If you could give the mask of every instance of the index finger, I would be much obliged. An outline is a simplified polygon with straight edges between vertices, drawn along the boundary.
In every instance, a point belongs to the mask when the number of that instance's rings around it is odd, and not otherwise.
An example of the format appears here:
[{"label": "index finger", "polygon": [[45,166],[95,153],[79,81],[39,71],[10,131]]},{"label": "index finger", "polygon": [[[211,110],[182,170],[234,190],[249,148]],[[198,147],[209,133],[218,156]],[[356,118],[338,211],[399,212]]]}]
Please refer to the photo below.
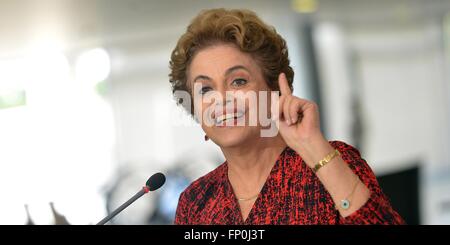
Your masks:
[{"label": "index finger", "polygon": [[291,95],[291,93],[292,93],[290,88],[286,77],[284,73],[281,73],[278,78],[279,88],[281,92],[282,95]]}]

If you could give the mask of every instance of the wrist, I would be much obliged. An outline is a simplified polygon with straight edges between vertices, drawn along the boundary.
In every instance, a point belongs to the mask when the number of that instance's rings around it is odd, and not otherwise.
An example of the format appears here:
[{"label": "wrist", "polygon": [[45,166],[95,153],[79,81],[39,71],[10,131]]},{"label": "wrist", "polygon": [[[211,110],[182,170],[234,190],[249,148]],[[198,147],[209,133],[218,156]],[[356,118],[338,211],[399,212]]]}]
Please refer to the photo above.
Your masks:
[{"label": "wrist", "polygon": [[322,134],[317,134],[306,141],[299,143],[294,150],[298,153],[309,167],[313,168],[317,162],[318,162],[335,149],[330,144],[323,136]]}]

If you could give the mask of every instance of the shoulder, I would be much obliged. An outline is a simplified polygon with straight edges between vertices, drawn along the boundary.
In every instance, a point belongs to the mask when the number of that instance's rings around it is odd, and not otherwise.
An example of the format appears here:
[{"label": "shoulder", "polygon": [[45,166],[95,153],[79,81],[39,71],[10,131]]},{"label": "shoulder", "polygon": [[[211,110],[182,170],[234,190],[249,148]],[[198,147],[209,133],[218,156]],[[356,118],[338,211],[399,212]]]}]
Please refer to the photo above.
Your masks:
[{"label": "shoulder", "polygon": [[329,141],[330,144],[342,154],[343,153],[353,155],[356,157],[360,157],[361,155],[358,149],[351,145],[342,141]]},{"label": "shoulder", "polygon": [[360,167],[369,168],[366,161],[362,158],[360,151],[355,147],[347,143],[340,141],[329,141],[330,144],[341,153],[341,157],[346,163],[350,165],[351,168],[355,168]]},{"label": "shoulder", "polygon": [[195,223],[193,218],[198,214],[199,210],[203,209],[210,198],[214,198],[216,193],[222,185],[223,181],[225,177],[226,169],[226,163],[223,163],[215,169],[203,176],[192,182],[180,195],[177,207],[174,224],[191,224]]},{"label": "shoulder", "polygon": [[226,163],[223,163],[210,172],[205,175],[200,177],[194,181],[181,193],[180,198],[180,202],[183,198],[187,202],[193,202],[211,194],[213,194],[209,192],[216,190],[219,185],[223,183],[225,177],[226,177],[225,173],[226,169]]},{"label": "shoulder", "polygon": [[340,152],[342,158],[348,165],[354,173],[358,175],[363,182],[368,186],[378,186],[375,175],[372,169],[367,162],[361,155],[359,150],[355,147],[347,143],[340,141],[330,141],[331,145]]}]

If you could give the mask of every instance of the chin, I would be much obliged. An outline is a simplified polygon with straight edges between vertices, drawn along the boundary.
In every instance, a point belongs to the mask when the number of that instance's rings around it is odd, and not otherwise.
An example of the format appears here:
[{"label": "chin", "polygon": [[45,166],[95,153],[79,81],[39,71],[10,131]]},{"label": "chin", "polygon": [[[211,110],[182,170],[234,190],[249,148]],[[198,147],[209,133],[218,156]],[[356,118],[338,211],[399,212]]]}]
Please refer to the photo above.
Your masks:
[{"label": "chin", "polygon": [[242,145],[246,143],[251,137],[252,133],[250,132],[253,130],[248,127],[230,127],[226,128],[214,129],[215,132],[211,132],[211,137],[210,137],[218,146],[227,148],[230,147],[234,147]]}]

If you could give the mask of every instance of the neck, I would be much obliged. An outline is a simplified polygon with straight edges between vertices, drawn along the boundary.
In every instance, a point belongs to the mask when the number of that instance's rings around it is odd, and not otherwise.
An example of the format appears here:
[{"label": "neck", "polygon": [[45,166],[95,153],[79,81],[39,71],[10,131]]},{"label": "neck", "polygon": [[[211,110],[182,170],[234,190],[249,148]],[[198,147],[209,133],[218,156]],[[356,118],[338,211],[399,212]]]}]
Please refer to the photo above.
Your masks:
[{"label": "neck", "polygon": [[221,148],[228,163],[229,175],[231,174],[235,178],[252,182],[256,182],[265,181],[277,159],[280,154],[287,145],[286,144],[279,134],[274,137],[259,138],[253,142],[248,142],[242,145],[236,146],[235,147]]}]

